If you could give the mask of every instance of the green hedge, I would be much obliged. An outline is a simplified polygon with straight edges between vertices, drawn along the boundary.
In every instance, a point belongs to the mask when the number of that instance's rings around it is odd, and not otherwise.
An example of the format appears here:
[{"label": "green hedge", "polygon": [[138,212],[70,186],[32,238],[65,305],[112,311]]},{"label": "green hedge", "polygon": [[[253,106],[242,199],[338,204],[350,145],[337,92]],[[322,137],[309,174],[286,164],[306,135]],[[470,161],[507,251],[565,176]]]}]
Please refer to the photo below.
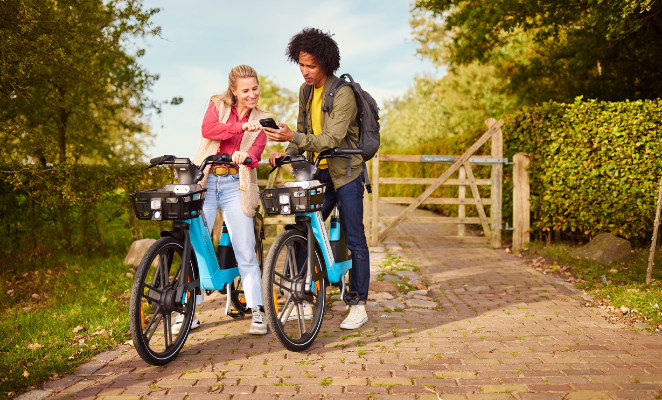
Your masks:
[{"label": "green hedge", "polygon": [[0,254],[6,258],[22,255],[29,256],[43,254],[56,249],[64,249],[77,252],[102,251],[107,248],[103,233],[105,227],[109,222],[121,217],[125,220],[130,236],[140,239],[144,229],[153,229],[148,222],[139,222],[133,213],[128,194],[136,191],[163,186],[173,181],[172,169],[161,167],[146,170],[144,165],[117,167],[90,165],[71,165],[42,167],[33,165],[17,166],[5,165],[0,168],[4,172],[0,177],[0,223],[3,228],[0,232],[0,239],[3,243]]},{"label": "green hedge", "polygon": [[[532,229],[538,232],[558,230],[568,237],[584,240],[604,231],[640,242],[650,240],[662,167],[660,160],[662,153],[662,101],[602,102],[578,98],[574,104],[547,103],[521,111],[506,119],[504,128],[505,156],[511,159],[518,152],[528,153],[531,160],[529,168],[532,210]],[[507,185],[504,189],[504,208],[512,208],[512,186],[507,175]]]}]

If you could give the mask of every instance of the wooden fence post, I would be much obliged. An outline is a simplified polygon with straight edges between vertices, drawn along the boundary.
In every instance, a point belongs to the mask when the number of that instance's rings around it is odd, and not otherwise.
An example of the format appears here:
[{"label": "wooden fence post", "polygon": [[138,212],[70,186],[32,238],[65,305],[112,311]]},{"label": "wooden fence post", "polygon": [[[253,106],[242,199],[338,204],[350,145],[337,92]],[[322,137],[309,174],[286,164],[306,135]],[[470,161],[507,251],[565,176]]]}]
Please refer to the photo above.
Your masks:
[{"label": "wooden fence post", "polygon": [[523,248],[525,244],[530,242],[530,188],[527,167],[529,163],[529,159],[527,155],[523,153],[517,153],[514,157],[513,179],[514,183],[513,196],[513,222],[514,228],[512,249],[519,249]]},{"label": "wooden fence post", "polygon": [[[460,204],[458,207],[458,218],[466,218],[466,209],[464,204]],[[466,196],[466,186],[460,184],[458,198],[463,200]],[[462,237],[465,236],[465,224],[457,224],[458,232],[458,236]],[[464,166],[459,167],[459,178],[461,181],[466,179],[466,171]]]},{"label": "wooden fence post", "polygon": [[372,218],[371,225],[372,235],[371,246],[378,246],[379,242],[379,231],[378,227],[379,215],[378,207],[379,201],[379,158],[381,154],[377,153],[372,160],[372,177],[371,181],[372,189]]},{"label": "wooden fence post", "polygon": [[656,214],[654,222],[654,228],[653,232],[651,249],[649,255],[646,278],[646,283],[650,284],[652,277],[652,268],[654,264],[654,259],[657,241],[658,231],[660,220],[660,215],[662,204],[662,180],[661,178],[656,208]]},{"label": "wooden fence post", "polygon": [[[503,164],[498,163],[492,166],[492,171],[491,199],[492,203],[490,207],[491,229],[491,234],[490,243],[492,248],[501,248],[502,205]],[[503,134],[500,128],[491,138],[491,157],[500,159],[503,158]],[[486,121],[488,128],[496,123],[495,119],[491,118]]]}]

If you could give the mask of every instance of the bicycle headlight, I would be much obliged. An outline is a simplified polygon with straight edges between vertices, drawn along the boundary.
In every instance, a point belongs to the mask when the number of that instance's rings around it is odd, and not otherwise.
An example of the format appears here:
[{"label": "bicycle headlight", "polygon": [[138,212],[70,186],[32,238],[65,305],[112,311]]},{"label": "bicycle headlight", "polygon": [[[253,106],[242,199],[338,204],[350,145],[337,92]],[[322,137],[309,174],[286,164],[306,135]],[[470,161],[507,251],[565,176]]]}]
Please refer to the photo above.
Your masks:
[{"label": "bicycle headlight", "polygon": [[290,198],[289,194],[281,194],[279,197],[279,204],[283,205],[286,204],[290,205]]},{"label": "bicycle headlight", "polygon": [[152,199],[151,202],[151,209],[154,210],[160,210],[162,206],[162,202],[161,199]]}]

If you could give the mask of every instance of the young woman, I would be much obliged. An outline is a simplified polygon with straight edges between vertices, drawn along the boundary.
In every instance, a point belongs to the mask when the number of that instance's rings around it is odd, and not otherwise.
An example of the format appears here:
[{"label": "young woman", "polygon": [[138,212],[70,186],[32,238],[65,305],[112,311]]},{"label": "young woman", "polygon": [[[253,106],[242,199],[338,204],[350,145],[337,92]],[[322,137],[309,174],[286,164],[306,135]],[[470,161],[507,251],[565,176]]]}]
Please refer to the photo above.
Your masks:
[{"label": "young woman", "polygon": [[[253,217],[260,200],[256,169],[267,140],[258,120],[266,117],[265,112],[257,105],[260,95],[258,74],[251,66],[240,65],[230,70],[228,88],[224,95],[216,95],[212,97],[202,124],[202,136],[195,163],[199,164],[209,155],[226,153],[232,155],[232,162],[240,166],[238,170],[225,166],[211,165],[205,172],[205,177],[200,183],[207,191],[203,209],[203,215],[211,232],[215,219],[217,209],[221,209],[230,237],[237,262],[248,307],[252,309],[252,322],[249,332],[253,334],[267,334],[267,326],[264,319],[260,269],[255,252],[255,239],[253,225]],[[253,160],[248,166],[241,165],[248,156]],[[200,326],[197,317],[192,323],[192,328]]]}]

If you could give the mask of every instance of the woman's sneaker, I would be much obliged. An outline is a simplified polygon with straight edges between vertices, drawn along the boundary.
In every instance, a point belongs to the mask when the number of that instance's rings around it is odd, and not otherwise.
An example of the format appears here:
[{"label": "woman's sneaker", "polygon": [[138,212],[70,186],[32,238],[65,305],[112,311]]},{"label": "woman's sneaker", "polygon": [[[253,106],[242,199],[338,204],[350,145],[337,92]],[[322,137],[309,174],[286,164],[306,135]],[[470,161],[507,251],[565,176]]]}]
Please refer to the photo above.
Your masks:
[{"label": "woman's sneaker", "polygon": [[263,306],[260,306],[252,308],[252,323],[249,332],[250,334],[263,335],[267,333],[267,325],[265,322],[265,318]]},{"label": "woman's sneaker", "polygon": [[368,317],[365,308],[364,304],[350,306],[350,310],[349,314],[344,321],[340,324],[340,328],[350,330],[357,329],[363,325],[368,321]]},{"label": "woman's sneaker", "polygon": [[[182,314],[178,314],[174,323],[171,328],[172,332],[172,334],[177,335],[180,331],[184,321],[184,315]],[[196,317],[195,316],[191,324],[191,330],[195,329],[200,327],[200,322],[198,318]]]},{"label": "woman's sneaker", "polygon": [[[297,306],[293,304],[290,308],[292,309],[286,322],[285,320],[285,316],[287,313],[287,311],[282,315],[281,319],[281,323],[285,324],[288,321],[298,320],[299,311]],[[313,317],[313,309],[312,305],[303,302],[303,310],[304,320],[311,320]]]}]

